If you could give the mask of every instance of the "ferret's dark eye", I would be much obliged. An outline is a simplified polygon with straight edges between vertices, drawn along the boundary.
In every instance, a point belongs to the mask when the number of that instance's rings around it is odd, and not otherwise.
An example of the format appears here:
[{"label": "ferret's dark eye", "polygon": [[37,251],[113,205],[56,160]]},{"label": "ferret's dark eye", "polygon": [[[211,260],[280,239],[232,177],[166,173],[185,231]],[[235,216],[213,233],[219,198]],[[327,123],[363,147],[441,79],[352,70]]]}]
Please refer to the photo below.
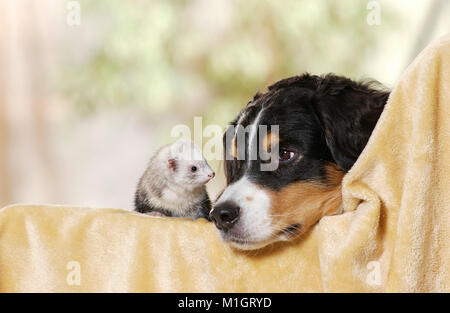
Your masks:
[{"label": "ferret's dark eye", "polygon": [[192,166],[191,169],[192,172],[196,172],[197,171],[197,167],[196,166]]}]

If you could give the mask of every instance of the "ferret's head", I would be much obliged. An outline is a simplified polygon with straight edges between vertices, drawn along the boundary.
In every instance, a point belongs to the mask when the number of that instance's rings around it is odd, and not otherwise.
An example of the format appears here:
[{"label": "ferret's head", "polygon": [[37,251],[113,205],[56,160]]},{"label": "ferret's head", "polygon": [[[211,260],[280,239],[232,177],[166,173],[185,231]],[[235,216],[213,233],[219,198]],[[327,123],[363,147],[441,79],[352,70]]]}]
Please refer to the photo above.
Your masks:
[{"label": "ferret's head", "polygon": [[168,166],[170,174],[174,182],[186,186],[187,188],[192,187],[198,187],[205,184],[216,175],[204,158],[200,150],[192,142],[180,140],[174,143],[171,147],[170,152],[170,156],[168,159]]}]

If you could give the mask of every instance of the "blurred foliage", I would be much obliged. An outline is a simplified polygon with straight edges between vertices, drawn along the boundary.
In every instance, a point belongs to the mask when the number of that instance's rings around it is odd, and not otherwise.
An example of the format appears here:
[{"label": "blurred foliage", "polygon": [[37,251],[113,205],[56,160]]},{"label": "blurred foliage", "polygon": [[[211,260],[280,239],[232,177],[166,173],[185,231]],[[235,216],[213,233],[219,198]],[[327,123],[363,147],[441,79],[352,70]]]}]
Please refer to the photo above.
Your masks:
[{"label": "blurred foliage", "polygon": [[[174,114],[191,120],[193,115],[203,115],[206,123],[226,124],[257,90],[261,90],[278,79],[307,71],[315,73],[333,72],[358,77],[366,58],[376,41],[376,32],[366,24],[367,2],[342,0],[323,1],[289,0],[277,1],[245,0],[219,0],[177,1],[159,0],[148,1],[98,0],[92,1],[82,0],[81,4],[82,12],[82,24],[70,34],[63,58],[63,64],[59,84],[64,93],[80,112],[90,113],[105,107],[118,106],[134,106],[155,117]],[[390,23],[390,13],[385,10],[383,14],[383,23]]]}]

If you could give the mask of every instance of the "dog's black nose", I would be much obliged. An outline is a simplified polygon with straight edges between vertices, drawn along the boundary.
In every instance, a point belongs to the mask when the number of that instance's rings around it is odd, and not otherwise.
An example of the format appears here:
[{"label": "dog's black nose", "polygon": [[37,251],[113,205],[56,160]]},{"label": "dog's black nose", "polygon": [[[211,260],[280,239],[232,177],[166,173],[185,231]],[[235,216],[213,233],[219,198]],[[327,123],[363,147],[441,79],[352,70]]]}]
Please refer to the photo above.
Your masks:
[{"label": "dog's black nose", "polygon": [[225,201],[215,206],[213,210],[211,211],[210,216],[214,222],[217,228],[226,232],[234,225],[239,218],[239,213],[240,209],[238,205],[231,201]]}]

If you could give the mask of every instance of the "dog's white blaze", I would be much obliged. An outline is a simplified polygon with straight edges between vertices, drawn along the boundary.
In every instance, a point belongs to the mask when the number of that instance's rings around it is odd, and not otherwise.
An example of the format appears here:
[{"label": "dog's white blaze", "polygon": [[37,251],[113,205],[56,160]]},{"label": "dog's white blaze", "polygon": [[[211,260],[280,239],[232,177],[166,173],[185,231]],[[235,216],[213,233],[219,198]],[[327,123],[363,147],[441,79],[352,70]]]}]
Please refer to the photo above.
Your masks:
[{"label": "dog's white blaze", "polygon": [[253,142],[254,144],[255,137],[257,137],[257,134],[259,122],[261,118],[261,116],[264,110],[264,108],[263,107],[257,115],[254,121],[251,126],[251,131],[249,136],[248,149],[248,159],[247,161],[250,166],[251,158],[251,156],[253,152],[252,148],[253,149],[255,148]]},{"label": "dog's white blaze", "polygon": [[238,127],[236,127],[242,124],[242,122],[246,116],[246,114],[242,113],[242,114],[239,119],[237,123],[236,122],[236,126],[234,134],[235,140],[236,138]]},{"label": "dog's white blaze", "polygon": [[235,228],[244,237],[242,238],[250,241],[260,241],[267,240],[272,234],[270,211],[270,207],[271,203],[270,198],[264,191],[253,184],[244,176],[238,181],[227,187],[227,188],[218,200],[216,205],[229,200],[234,202],[240,206],[240,216]]}]

